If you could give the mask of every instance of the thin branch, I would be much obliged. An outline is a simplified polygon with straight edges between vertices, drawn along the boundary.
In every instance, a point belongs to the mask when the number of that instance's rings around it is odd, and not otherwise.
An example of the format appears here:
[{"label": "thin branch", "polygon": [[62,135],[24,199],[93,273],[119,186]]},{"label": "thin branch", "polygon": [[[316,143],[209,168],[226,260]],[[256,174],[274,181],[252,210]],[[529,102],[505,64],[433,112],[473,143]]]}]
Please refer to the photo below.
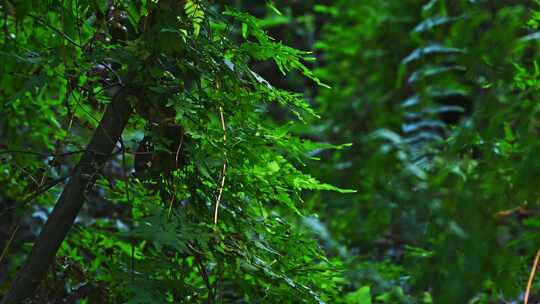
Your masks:
[{"label": "thin branch", "polygon": [[[227,164],[227,152],[225,149],[224,154],[224,162],[221,175],[221,182],[219,190],[218,196],[215,203],[214,218],[214,224],[217,224],[218,218],[218,213],[219,207],[221,200],[226,178]],[[226,126],[222,107],[219,107],[221,123],[223,131],[223,138],[225,144],[227,140],[226,131]]]},{"label": "thin branch", "polygon": [[170,216],[172,211],[172,207],[176,197],[177,193],[177,187],[175,184],[173,187],[174,189],[173,194],[170,200],[169,205],[167,218],[170,219]]},{"label": "thin branch", "polygon": [[39,17],[29,14],[28,16],[34,19],[47,27],[51,29],[61,36],[70,43],[79,48],[82,48],[82,46],[73,39],[66,34],[51,25],[46,21],[42,19]]},{"label": "thin branch", "polygon": [[7,243],[6,244],[0,256],[0,263],[1,263],[6,255],[13,240],[15,235],[18,230],[20,226],[17,223],[14,228]]},{"label": "thin branch", "polygon": [[178,166],[178,165],[180,153],[183,143],[184,137],[182,132],[179,145],[176,152],[175,162],[177,168]]},{"label": "thin branch", "polygon": [[537,254],[536,254],[531,272],[529,277],[527,286],[524,298],[524,304],[528,304],[529,297],[531,288],[535,275],[540,257],[540,250],[538,250]]},{"label": "thin branch", "polygon": [[121,78],[111,66],[110,63],[104,62],[102,62],[101,65],[102,65],[114,75],[117,81],[115,84],[111,85],[111,87],[116,86],[118,86],[123,87],[124,85]]},{"label": "thin branch", "polygon": [[70,103],[70,96],[72,95],[73,89],[73,85],[71,81],[67,81],[67,88],[65,96],[65,104],[68,116],[70,117],[68,125],[68,133],[70,133],[72,127],[76,112],[76,108],[72,110]]},{"label": "thin branch", "polygon": [[56,153],[45,153],[33,151],[23,150],[17,150],[10,149],[6,150],[0,150],[0,155],[3,154],[27,154],[39,156],[44,157],[59,157],[68,156],[76,154],[84,153],[90,151],[83,149],[84,150],[67,151],[69,152],[54,154]]},{"label": "thin branch", "polygon": [[125,193],[128,204],[129,205],[131,205],[131,202],[129,192],[129,177],[127,173],[126,153],[125,145],[121,136],[120,135],[119,140],[121,147],[122,158],[123,176],[124,181],[125,185]]},{"label": "thin branch", "polygon": [[[176,197],[178,187],[177,189],[177,187],[175,183],[173,186],[174,189],[173,194],[169,203],[168,216],[169,219],[171,214],[173,204]],[[175,164],[176,168],[178,168],[179,158],[181,149],[183,144],[184,137],[183,133],[181,136],[179,145],[176,152],[175,160]]]},{"label": "thin branch", "polygon": [[216,200],[214,214],[214,224],[217,224],[218,218],[218,212],[223,191],[225,183],[226,178],[227,162],[224,162],[221,177],[221,182],[217,199]]},{"label": "thin branch", "polygon": [[78,34],[79,41],[83,42],[82,41],[81,26],[81,21],[79,15],[79,4],[78,0],[76,0],[75,3],[75,12],[76,22]]},{"label": "thin branch", "polygon": [[215,298],[213,294],[212,283],[211,285],[210,280],[208,274],[199,254],[194,253],[194,256],[198,266],[200,272],[204,282],[208,290],[209,296],[208,294],[208,299],[211,300],[211,303],[214,303],[214,298]]},{"label": "thin branch", "polygon": [[34,183],[39,188],[42,184],[38,182],[34,176],[24,168],[19,167],[17,164],[14,165],[18,168],[20,168],[21,172],[27,175]]},{"label": "thin branch", "polygon": [[[100,120],[93,116],[94,115],[83,106],[79,97],[76,97],[75,101],[76,99],[77,106],[81,108],[83,112],[85,112],[90,118],[96,122],[98,123],[97,128],[100,128]],[[108,134],[107,130],[101,130],[103,131],[105,136],[110,140],[113,145],[117,144],[116,143],[116,142],[112,140],[111,136]],[[116,113],[113,108],[113,113],[116,117],[117,115]],[[111,104],[112,108],[114,106],[112,102]]]},{"label": "thin branch", "polygon": [[[125,193],[128,204],[130,206],[132,205],[129,193],[129,177],[127,171],[126,154],[126,150],[124,142],[121,135],[120,135],[118,139],[119,142],[121,146],[122,160],[123,178],[125,185]],[[132,240],[130,243],[131,247],[130,264],[130,274],[132,282],[134,281],[134,271],[135,273],[134,267],[135,269],[134,262],[134,254],[135,250],[134,245]]]},{"label": "thin branch", "polygon": [[[62,153],[55,154],[53,153],[43,153],[34,151],[20,150],[13,150],[0,150],[0,154],[14,154],[18,153],[23,154],[29,154],[44,157],[59,157],[68,156],[76,154],[80,154],[88,152],[89,153],[93,153],[97,156],[114,156],[123,152],[121,150],[114,152],[109,155],[102,154],[96,151],[92,151],[87,149],[84,149]],[[155,152],[142,152],[130,151],[129,149],[125,149],[125,153],[131,155],[143,155],[152,154]],[[177,154],[174,151],[164,150],[164,152],[171,154]]]},{"label": "thin branch", "polygon": [[71,173],[67,175],[56,179],[36,191],[28,198],[24,200],[15,206],[9,208],[6,210],[10,210],[19,207],[21,207],[31,202],[38,197],[52,188],[61,183],[71,176],[73,174]]}]

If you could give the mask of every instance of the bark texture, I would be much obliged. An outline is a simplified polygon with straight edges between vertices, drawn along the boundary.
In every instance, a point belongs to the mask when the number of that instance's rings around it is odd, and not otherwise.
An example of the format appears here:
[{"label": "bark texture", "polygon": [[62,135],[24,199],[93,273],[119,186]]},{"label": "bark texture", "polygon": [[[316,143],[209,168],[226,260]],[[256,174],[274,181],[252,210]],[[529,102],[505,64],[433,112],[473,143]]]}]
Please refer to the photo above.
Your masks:
[{"label": "bark texture", "polygon": [[[132,111],[130,103],[127,99],[128,90],[125,86],[117,93],[108,107],[98,127],[95,131],[84,153],[70,178],[24,264],[18,273],[9,290],[2,300],[1,304],[16,304],[33,295],[39,284],[46,274],[48,269],[53,262],[57,251],[70,229],[85,200],[85,192],[88,186],[91,186],[95,179],[95,175],[100,167],[107,161],[120,137],[124,128],[128,121]],[[128,74],[124,80],[124,84],[129,85],[135,76]]]}]

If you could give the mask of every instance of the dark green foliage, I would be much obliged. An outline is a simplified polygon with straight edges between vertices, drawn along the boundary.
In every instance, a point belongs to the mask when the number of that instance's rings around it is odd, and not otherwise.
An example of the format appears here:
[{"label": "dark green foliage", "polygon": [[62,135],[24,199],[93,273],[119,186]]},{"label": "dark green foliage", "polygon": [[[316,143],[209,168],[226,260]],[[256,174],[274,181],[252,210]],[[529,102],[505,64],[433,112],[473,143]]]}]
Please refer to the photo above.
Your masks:
[{"label": "dark green foliage", "polygon": [[[110,102],[110,91],[122,86],[129,91],[135,112],[116,151],[110,158],[110,168],[100,168],[95,186],[87,190],[88,205],[59,254],[85,271],[81,279],[69,275],[52,288],[75,290],[83,283],[92,284],[108,296],[102,301],[140,303],[288,301],[291,297],[305,302],[321,302],[337,291],[338,268],[327,261],[315,242],[291,224],[303,212],[299,195],[302,190],[342,190],[319,182],[295,167],[311,150],[334,147],[316,144],[290,136],[289,125],[279,126],[264,117],[264,105],[274,102],[288,108],[300,118],[315,113],[299,95],[273,88],[247,66],[251,60],[274,59],[281,71],[298,70],[315,81],[319,80],[299,61],[306,53],[285,46],[267,36],[259,27],[256,19],[246,14],[200,1],[119,2],[113,7],[103,3],[78,1],[66,3],[36,3],[27,7],[3,3],[5,36],[2,52],[2,96],[8,98],[3,105],[2,164],[2,197],[19,203],[42,189],[46,194],[39,196],[39,203],[49,207],[62,184],[43,190],[45,182],[69,174],[77,153],[63,159],[52,156],[83,148],[88,137],[88,129],[94,128],[103,106]],[[121,79],[128,70],[136,71],[136,80],[122,84]],[[112,208],[119,211],[99,216],[97,208]],[[46,290],[42,288],[35,301],[44,301]],[[134,162],[138,164],[134,175],[128,173]],[[17,261],[13,260],[9,272],[14,273]],[[240,28],[242,36],[233,39]]]},{"label": "dark green foliage", "polygon": [[328,64],[318,72],[322,79],[335,89],[319,96],[323,114],[335,120],[327,126],[327,136],[337,141],[353,141],[353,150],[334,155],[325,163],[323,176],[333,172],[335,183],[360,190],[355,200],[325,196],[313,198],[332,234],[348,248],[346,256],[351,266],[363,261],[364,267],[348,267],[352,291],[367,285],[381,302],[488,303],[517,298],[524,289],[531,259],[539,246],[536,229],[523,223],[520,214],[525,214],[527,223],[536,214],[538,206],[531,181],[536,179],[536,166],[529,155],[535,151],[532,103],[527,102],[534,90],[524,90],[529,71],[516,65],[534,66],[530,60],[537,55],[535,36],[524,26],[531,9],[537,7],[531,3],[510,4],[478,1],[449,1],[374,3],[344,1],[337,5],[336,21],[326,27],[326,38],[319,43]]}]

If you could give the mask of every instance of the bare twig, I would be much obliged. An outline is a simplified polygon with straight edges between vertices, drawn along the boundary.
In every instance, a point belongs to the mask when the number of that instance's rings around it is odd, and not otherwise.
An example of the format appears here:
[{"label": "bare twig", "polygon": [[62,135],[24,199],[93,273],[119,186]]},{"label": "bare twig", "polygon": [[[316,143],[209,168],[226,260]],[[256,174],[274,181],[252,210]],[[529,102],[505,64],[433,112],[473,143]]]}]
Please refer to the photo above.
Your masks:
[{"label": "bare twig", "polygon": [[218,196],[216,200],[214,214],[214,224],[217,224],[218,218],[218,211],[222,195],[225,183],[227,166],[227,162],[224,162],[222,171],[221,176],[221,182],[219,191]]},{"label": "bare twig", "polygon": [[[180,140],[180,142],[176,152],[175,159],[175,167],[178,168],[179,166],[179,160],[181,149],[183,145],[184,138],[184,134],[182,133]],[[178,188],[177,187],[175,183],[173,186],[174,190],[169,205],[168,214],[168,218],[170,218],[171,213],[173,204],[176,197]]]},{"label": "bare twig", "polygon": [[181,139],[180,137],[180,142],[176,152],[175,163],[176,167],[178,167],[179,158],[181,149],[183,144],[184,137],[182,133]]},{"label": "bare twig", "polygon": [[[224,188],[226,176],[227,166],[227,153],[228,152],[224,151],[224,162],[222,171],[221,176],[221,182],[217,199],[216,200],[214,214],[214,224],[217,224],[218,218],[218,212],[221,199]],[[222,107],[219,108],[222,128],[223,130],[223,138],[225,144],[227,140],[226,131],[226,126]]]},{"label": "bare twig", "polygon": [[15,235],[19,228],[19,224],[15,225],[13,230],[8,241],[5,246],[0,256],[0,264],[6,255],[13,240]]},{"label": "bare twig", "polygon": [[168,214],[167,218],[169,219],[172,211],[172,207],[177,194],[177,187],[175,184],[173,187],[174,189],[173,194],[171,198],[169,203]]},{"label": "bare twig", "polygon": [[536,254],[531,272],[529,277],[525,294],[524,299],[524,304],[528,304],[529,297],[531,288],[535,275],[540,257],[540,250],[538,250],[537,254]]}]

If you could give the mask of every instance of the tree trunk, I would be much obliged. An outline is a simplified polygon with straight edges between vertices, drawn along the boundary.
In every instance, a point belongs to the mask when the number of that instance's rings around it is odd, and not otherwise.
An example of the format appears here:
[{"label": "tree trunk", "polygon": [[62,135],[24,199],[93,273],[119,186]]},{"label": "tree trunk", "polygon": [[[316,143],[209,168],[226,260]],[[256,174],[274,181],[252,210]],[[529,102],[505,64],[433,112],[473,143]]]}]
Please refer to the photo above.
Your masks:
[{"label": "tree trunk", "polygon": [[[81,158],[40,234],[23,266],[19,271],[9,290],[2,300],[1,304],[16,304],[33,295],[40,282],[46,274],[49,267],[54,261],[56,253],[71,227],[84,202],[87,186],[91,186],[95,179],[94,177],[98,170],[107,160],[115,147],[132,112],[131,106],[127,98],[128,92],[124,86],[114,97],[112,103],[108,106],[104,115],[92,137],[86,151]],[[124,85],[129,85],[135,76],[129,73],[124,81]]]}]

